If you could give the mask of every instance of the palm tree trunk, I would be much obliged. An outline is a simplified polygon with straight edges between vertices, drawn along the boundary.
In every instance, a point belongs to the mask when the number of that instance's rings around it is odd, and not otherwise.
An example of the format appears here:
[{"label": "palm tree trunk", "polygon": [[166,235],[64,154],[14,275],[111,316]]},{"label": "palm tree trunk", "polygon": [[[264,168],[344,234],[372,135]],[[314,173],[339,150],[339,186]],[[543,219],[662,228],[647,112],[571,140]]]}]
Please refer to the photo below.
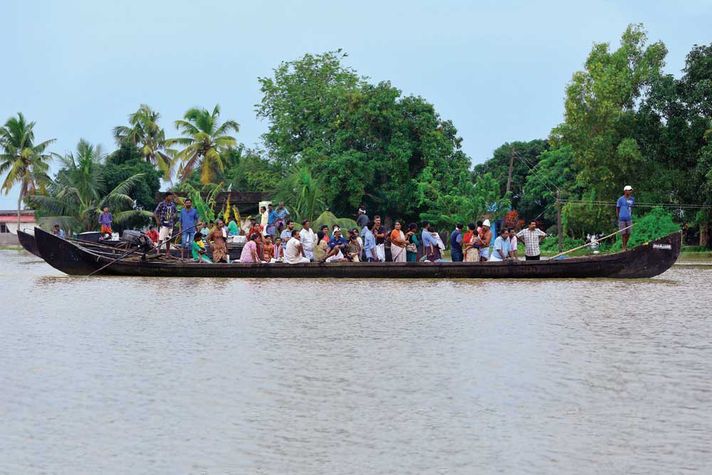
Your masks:
[{"label": "palm tree trunk", "polygon": [[23,189],[21,186],[18,199],[17,212],[17,232],[21,231],[20,230],[21,218],[21,210],[23,195]]}]

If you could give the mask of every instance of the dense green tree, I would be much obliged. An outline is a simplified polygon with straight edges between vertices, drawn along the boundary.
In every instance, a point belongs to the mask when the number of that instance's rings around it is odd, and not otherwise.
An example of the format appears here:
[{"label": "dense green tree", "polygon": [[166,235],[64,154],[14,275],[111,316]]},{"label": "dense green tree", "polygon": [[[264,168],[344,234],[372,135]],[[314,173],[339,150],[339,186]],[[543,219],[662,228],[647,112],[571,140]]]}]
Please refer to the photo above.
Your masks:
[{"label": "dense green tree", "polygon": [[158,123],[160,116],[158,112],[152,110],[148,105],[142,104],[137,111],[129,115],[129,126],[118,126],[114,128],[113,133],[118,146],[127,145],[136,146],[146,161],[152,164],[162,171],[166,179],[170,178],[172,165],[172,151],[167,148],[165,133]]},{"label": "dense green tree", "polygon": [[340,63],[345,55],[338,51],[315,56],[307,55],[299,60],[279,65],[272,78],[260,78],[264,98],[257,108],[258,115],[269,120],[270,127],[264,138],[270,154],[285,165],[306,165],[311,173],[323,186],[325,199],[331,210],[340,215],[352,215],[356,206],[363,202],[375,213],[414,219],[437,204],[438,193],[451,191],[469,170],[470,160],[461,150],[461,141],[453,124],[440,118],[432,105],[420,97],[402,96],[400,91],[387,82],[372,84]]},{"label": "dense green tree", "polygon": [[282,168],[279,162],[271,161],[261,156],[258,151],[249,149],[240,144],[239,146],[227,152],[225,167],[223,178],[226,187],[236,191],[272,191],[276,190],[284,175]]},{"label": "dense green tree", "polygon": [[[131,191],[131,195],[135,202],[135,208],[151,211],[156,207],[156,194],[160,190],[162,174],[151,164],[146,161],[141,153],[136,147],[124,144],[117,150],[113,152],[107,157],[102,170],[102,174],[106,189],[110,190],[116,188],[119,184],[133,176],[139,174],[143,176],[142,180],[135,184]],[[130,228],[141,227],[147,224],[143,217],[135,217],[121,223],[121,228]]]},{"label": "dense green tree", "polygon": [[463,174],[452,189],[447,192],[434,191],[434,204],[428,210],[420,214],[420,218],[435,224],[439,228],[450,228],[459,223],[466,225],[486,216],[495,219],[502,218],[510,208],[510,201],[506,196],[502,196],[500,189],[500,183],[489,174],[488,172],[477,177],[474,184],[467,174]]},{"label": "dense green tree", "polygon": [[238,144],[236,140],[229,132],[239,132],[239,124],[231,119],[220,123],[220,108],[217,104],[211,112],[206,109],[192,108],[185,113],[184,118],[175,122],[177,128],[184,136],[165,140],[168,145],[180,145],[185,147],[174,156],[181,163],[178,173],[181,178],[186,178],[196,169],[200,169],[200,180],[203,185],[212,183],[223,174],[225,165],[225,155]]},{"label": "dense green tree", "polygon": [[[665,75],[652,82],[646,98],[641,103],[632,132],[635,136],[644,158],[639,179],[639,199],[648,202],[672,205],[681,203],[686,204],[712,205],[712,195],[707,176],[709,168],[706,151],[709,146],[707,133],[712,112],[712,46],[695,46],[687,56],[682,78],[677,79],[672,75]],[[700,244],[707,245],[708,229],[710,218],[709,210],[683,210],[679,217],[688,222],[698,224],[700,228]]]},{"label": "dense green tree", "polygon": [[131,190],[145,178],[141,173],[130,176],[111,189],[108,188],[103,176],[103,162],[105,157],[100,147],[96,147],[81,139],[75,153],[71,153],[61,158],[62,167],[53,182],[48,186],[46,191],[28,195],[28,201],[37,209],[39,216],[60,223],[69,230],[78,232],[98,229],[97,218],[104,206],[110,206],[115,222],[120,225],[128,220],[140,217],[149,217],[153,213],[135,208],[135,200],[130,196]]},{"label": "dense green tree", "polygon": [[271,156],[289,166],[297,162],[305,154],[319,156],[330,151],[330,145],[335,138],[332,133],[348,115],[350,98],[357,93],[364,81],[353,70],[342,65],[341,60],[347,56],[339,50],[318,55],[305,54],[300,60],[281,63],[274,71],[273,77],[258,78],[263,96],[261,102],[256,107],[258,117],[270,120],[270,128],[263,137]]},{"label": "dense green tree", "polygon": [[19,230],[21,219],[21,211],[23,199],[29,194],[44,190],[45,184],[49,181],[48,172],[51,155],[47,153],[47,149],[54,139],[44,141],[39,143],[35,143],[34,128],[36,122],[27,122],[23,114],[18,112],[17,117],[10,117],[0,130],[0,175],[6,174],[2,186],[2,190],[6,195],[15,185],[19,185],[19,193],[17,207],[17,224]]},{"label": "dense green tree", "polygon": [[545,151],[540,155],[538,163],[534,169],[530,170],[526,177],[521,198],[517,209],[522,217],[527,220],[538,219],[544,219],[549,225],[556,220],[556,195],[558,190],[561,194],[562,199],[577,195],[579,190],[576,189],[576,172],[572,150],[570,146],[567,145]]},{"label": "dense green tree", "polygon": [[625,182],[632,182],[641,175],[643,158],[640,145],[633,134],[638,107],[646,97],[646,92],[660,77],[667,51],[661,41],[648,45],[645,33],[641,25],[633,25],[628,27],[622,36],[620,47],[613,52],[607,43],[595,44],[586,62],[584,70],[576,72],[566,89],[565,112],[565,121],[551,132],[556,144],[567,144],[571,146],[579,173],[577,179],[584,188],[594,190],[598,197],[616,197]]},{"label": "dense green tree", "polygon": [[[503,144],[494,151],[492,158],[481,164],[475,166],[474,173],[476,177],[488,173],[500,184],[500,194],[505,195],[508,180],[510,162],[512,166],[512,173],[510,189],[512,204],[518,210],[520,202],[523,198],[525,181],[539,163],[541,154],[549,149],[549,144],[547,140],[538,139],[527,142],[517,141]],[[535,197],[530,197],[530,201]]]}]

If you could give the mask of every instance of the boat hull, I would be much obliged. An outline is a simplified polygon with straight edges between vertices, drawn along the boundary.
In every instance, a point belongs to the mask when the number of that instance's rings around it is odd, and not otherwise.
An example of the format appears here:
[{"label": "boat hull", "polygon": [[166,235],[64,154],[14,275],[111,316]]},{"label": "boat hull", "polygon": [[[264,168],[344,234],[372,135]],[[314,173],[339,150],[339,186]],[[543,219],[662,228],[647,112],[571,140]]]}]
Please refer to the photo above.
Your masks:
[{"label": "boat hull", "polygon": [[71,275],[86,275],[94,273],[106,275],[162,277],[273,278],[412,278],[416,279],[435,278],[600,278],[649,278],[663,273],[673,265],[680,252],[681,234],[677,233],[621,253],[555,260],[472,263],[457,262],[425,263],[317,263],[291,265],[282,263],[266,264],[214,264],[198,263],[190,261],[154,259],[144,260],[137,258],[116,260],[110,256],[96,254],[78,245],[37,229],[35,235],[40,254],[49,264],[61,271]]},{"label": "boat hull", "polygon": [[18,230],[17,234],[19,242],[24,249],[34,255],[38,257],[43,258],[39,252],[34,236],[28,233]]}]

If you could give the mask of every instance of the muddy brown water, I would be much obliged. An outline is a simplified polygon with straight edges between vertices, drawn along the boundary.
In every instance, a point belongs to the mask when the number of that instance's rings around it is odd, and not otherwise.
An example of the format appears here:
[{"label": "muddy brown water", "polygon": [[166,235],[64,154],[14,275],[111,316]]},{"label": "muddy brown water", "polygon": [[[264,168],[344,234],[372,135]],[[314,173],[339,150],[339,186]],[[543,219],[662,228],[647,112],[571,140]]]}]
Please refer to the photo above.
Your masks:
[{"label": "muddy brown water", "polygon": [[0,473],[590,473],[710,473],[712,469],[712,268],[676,266],[658,278],[646,280],[451,281],[259,280],[82,278],[64,276],[27,253],[2,251],[0,259]]}]

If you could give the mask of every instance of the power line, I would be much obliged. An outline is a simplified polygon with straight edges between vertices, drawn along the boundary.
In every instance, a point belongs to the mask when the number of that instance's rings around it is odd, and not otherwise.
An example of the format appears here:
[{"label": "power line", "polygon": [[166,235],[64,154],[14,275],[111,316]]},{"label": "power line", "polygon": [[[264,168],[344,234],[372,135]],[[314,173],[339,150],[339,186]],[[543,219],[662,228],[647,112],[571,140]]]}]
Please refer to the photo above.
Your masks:
[{"label": "power line", "polygon": [[[649,208],[660,207],[674,209],[708,209],[712,208],[712,205],[688,204],[660,203],[635,203],[634,207],[640,207]],[[576,205],[586,205],[609,206],[614,207],[618,204],[616,202],[598,201],[594,200],[590,201],[586,200],[566,199],[562,199],[561,203],[570,203]]]}]

